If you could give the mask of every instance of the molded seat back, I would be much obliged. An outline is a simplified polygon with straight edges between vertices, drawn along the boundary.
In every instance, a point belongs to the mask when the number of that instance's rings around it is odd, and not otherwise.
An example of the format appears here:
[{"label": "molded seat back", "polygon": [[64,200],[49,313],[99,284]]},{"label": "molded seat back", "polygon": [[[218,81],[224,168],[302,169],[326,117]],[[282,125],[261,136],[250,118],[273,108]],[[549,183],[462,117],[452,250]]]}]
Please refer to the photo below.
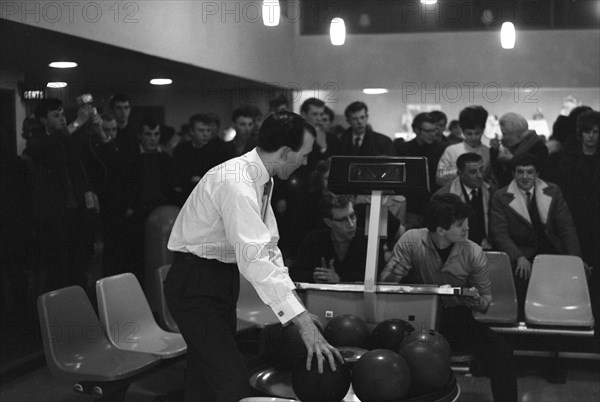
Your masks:
[{"label": "molded seat back", "polygon": [[166,303],[164,292],[164,282],[171,266],[170,264],[159,267],[155,272],[156,288],[158,290],[157,294],[159,303],[158,310],[158,317],[160,325],[165,329],[169,331],[180,333],[179,329],[170,312]]},{"label": "molded seat back", "polygon": [[82,288],[78,286],[72,286],[42,294],[38,299],[38,310],[45,354],[48,368],[54,376],[86,381],[110,381],[117,380],[131,376],[159,362],[153,355],[121,351],[113,347],[106,338],[95,312],[87,296]]},{"label": "molded seat back", "polygon": [[96,287],[100,320],[110,342],[115,346],[120,349],[149,353],[153,353],[162,358],[174,357],[184,353],[187,348],[181,334],[165,331],[158,326],[151,311],[146,298],[136,277],[131,272],[101,279],[97,281]]},{"label": "molded seat back", "polygon": [[[238,321],[244,321],[254,324],[259,327],[262,328],[270,324],[280,323],[269,306],[265,305],[258,295],[254,288],[244,277],[240,276],[240,291],[237,306],[237,313]],[[241,324],[238,322],[238,331]]]},{"label": "molded seat back", "polygon": [[517,300],[516,293],[510,260],[507,254],[503,252],[486,252],[488,262],[487,267],[492,289],[492,302],[486,314],[475,312],[474,316],[476,320],[483,323],[509,325],[517,323],[518,317]]},{"label": "molded seat back", "polygon": [[525,303],[525,316],[527,324],[550,326],[570,326],[591,328],[594,324],[586,276],[582,260],[577,256],[554,255],[537,255],[534,260]]}]

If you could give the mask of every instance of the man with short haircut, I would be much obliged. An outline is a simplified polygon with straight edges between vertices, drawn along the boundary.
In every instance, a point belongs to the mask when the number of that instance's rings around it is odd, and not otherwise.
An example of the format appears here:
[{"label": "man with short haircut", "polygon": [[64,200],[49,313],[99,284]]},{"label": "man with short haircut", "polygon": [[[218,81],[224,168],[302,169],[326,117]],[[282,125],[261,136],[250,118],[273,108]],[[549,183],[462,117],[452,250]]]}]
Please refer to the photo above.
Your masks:
[{"label": "man with short haircut", "polygon": [[449,133],[448,137],[446,137],[447,144],[450,145],[456,144],[462,142],[463,142],[464,138],[462,134],[462,132],[459,121],[457,120],[453,120],[449,123],[448,127]]},{"label": "man with short haircut", "polygon": [[[325,228],[316,229],[307,234],[299,246],[297,256],[290,271],[290,275],[295,282],[307,282],[332,283],[364,281],[367,252],[367,238],[364,234],[364,228],[357,227],[357,216],[354,210],[353,205],[348,196],[328,193],[321,198],[320,208]],[[382,247],[379,260],[380,266],[378,271],[382,268],[385,261]]]},{"label": "man with short haircut", "polygon": [[[232,127],[235,132],[235,136],[232,141],[232,142],[236,150],[236,155],[239,156],[249,151],[247,144],[254,130],[254,111],[248,107],[240,107],[242,108],[235,109],[232,114]],[[230,139],[225,139],[226,142],[231,141]]]},{"label": "man with short haircut", "polygon": [[282,111],[288,111],[289,109],[288,100],[286,96],[282,93],[270,101],[269,102],[269,111],[270,113],[274,113]]},{"label": "man with short haircut", "polygon": [[469,287],[477,293],[474,297],[449,296],[443,299],[439,328],[440,333],[447,339],[453,350],[462,350],[472,353],[479,358],[490,377],[494,401],[501,402],[517,401],[517,384],[511,347],[499,336],[483,324],[477,322],[473,317],[473,311],[486,313],[492,301],[491,285],[487,270],[487,260],[482,248],[467,239],[468,228],[467,219],[471,214],[471,208],[460,200],[456,194],[444,194],[434,196],[426,208],[425,220],[426,228],[408,230],[400,239],[394,247],[392,256],[379,278],[382,282],[399,282],[404,279],[409,283],[443,285],[449,285],[459,287]]},{"label": "man with short haircut", "polygon": [[239,278],[240,272],[255,288],[259,296],[273,311],[282,324],[293,323],[299,327],[301,338],[308,351],[306,365],[316,356],[319,372],[323,372],[323,365],[328,363],[335,370],[335,360],[343,362],[341,356],[323,337],[297,296],[277,244],[279,236],[274,214],[269,202],[273,176],[286,181],[296,168],[307,163],[307,157],[312,149],[315,135],[314,128],[298,115],[290,112],[279,112],[268,117],[264,122],[259,133],[259,141],[256,148],[219,166],[199,182],[182,208],[174,224],[168,244],[168,249],[174,252],[174,261],[165,282],[165,295],[168,306],[188,346],[185,380],[185,401],[238,401],[250,395],[249,376],[245,361],[236,344],[236,306],[239,290]]},{"label": "man with short haircut", "polygon": [[542,137],[538,136],[534,130],[529,130],[527,120],[522,116],[516,113],[505,113],[499,120],[500,129],[502,133],[502,137],[501,142],[504,148],[500,148],[500,141],[493,139],[490,142],[490,157],[492,172],[499,188],[508,185],[513,178],[511,166],[511,159],[522,154],[530,154],[537,158],[539,166],[538,173],[544,175],[546,162],[548,155],[548,150]]},{"label": "man with short haircut", "polygon": [[437,165],[442,154],[446,146],[435,140],[435,134],[437,129],[429,113],[419,113],[413,120],[412,125],[416,138],[408,142],[395,142],[397,156],[414,157],[426,157],[428,165],[430,192],[419,195],[412,195],[407,198],[407,228],[416,227],[420,227],[422,223],[424,208],[431,196],[438,188],[435,181]]},{"label": "man with short haircut", "polygon": [[346,108],[344,113],[347,122],[350,126],[342,136],[340,142],[340,148],[337,154],[344,155],[377,156],[387,155],[392,156],[394,153],[392,140],[386,135],[373,131],[370,126],[368,121],[369,117],[367,105],[362,102],[358,101],[352,103]]},{"label": "man with short haircut", "polygon": [[117,93],[110,99],[109,104],[111,110],[117,122],[117,139],[121,144],[125,148],[129,151],[137,148],[138,144],[136,129],[130,121],[131,107],[131,100],[126,94]]},{"label": "man with short haircut", "polygon": [[444,134],[446,128],[447,122],[447,117],[445,113],[439,110],[434,110],[429,113],[437,129],[435,135],[435,139],[444,145],[448,145],[447,139]]},{"label": "man with short haircut", "polygon": [[450,182],[456,178],[456,161],[459,156],[465,153],[470,152],[479,154],[482,158],[483,162],[484,172],[489,171],[490,161],[490,148],[480,142],[485,129],[488,113],[482,106],[469,106],[461,111],[459,115],[459,122],[464,138],[463,142],[448,146],[444,151],[440,159],[437,167],[436,180],[438,185],[442,186]]},{"label": "man with short haircut", "polygon": [[503,187],[492,196],[490,222],[490,230],[495,247],[508,254],[513,267],[518,301],[520,318],[524,319],[524,304],[533,258],[539,254],[560,254],[581,256],[581,251],[573,219],[559,187],[552,183],[543,181],[538,178],[539,162],[535,156],[528,154],[522,154],[512,158],[513,179],[507,187]]},{"label": "man with short haircut", "polygon": [[137,276],[140,283],[144,283],[144,232],[145,222],[149,214],[156,208],[169,202],[171,197],[169,181],[170,163],[170,156],[160,148],[160,125],[152,119],[142,119],[140,127],[140,131],[138,135],[138,143],[137,152],[127,153],[127,161],[124,165],[123,202],[125,207],[126,229],[127,242],[129,250],[130,269]]},{"label": "man with short haircut", "polygon": [[333,110],[327,106],[325,106],[323,115],[321,117],[322,128],[328,136],[333,134],[332,133],[332,125],[335,118],[335,114]]},{"label": "man with short haircut", "polygon": [[175,202],[181,207],[193,189],[207,171],[225,161],[235,157],[236,153],[234,146],[232,142],[225,142],[213,136],[213,129],[211,126],[214,122],[213,116],[205,113],[201,113],[191,116],[189,122],[192,134],[192,141],[179,144],[175,149],[173,155],[173,164],[171,176],[171,180],[174,190]]},{"label": "man with short haircut", "polygon": [[457,168],[457,176],[452,182],[448,183],[438,190],[434,195],[451,193],[459,196],[461,200],[471,206],[473,213],[468,219],[468,223],[469,229],[468,238],[486,250],[491,249],[491,243],[488,238],[489,205],[490,201],[491,185],[484,181],[484,174],[483,161],[481,155],[474,153],[464,153],[458,157],[456,162]]},{"label": "man with short haircut", "polygon": [[93,225],[96,218],[92,210],[98,206],[92,201],[95,197],[85,171],[76,145],[71,134],[87,121],[90,115],[85,109],[92,109],[88,106],[83,106],[80,110],[76,121],[67,125],[62,103],[59,99],[49,98],[40,101],[35,110],[35,116],[43,127],[31,133],[24,154],[31,159],[33,166],[32,195],[32,220],[39,242],[39,265],[46,273],[46,282],[43,290],[48,291],[72,285],[87,286],[87,273],[85,267],[91,255],[93,239]]}]

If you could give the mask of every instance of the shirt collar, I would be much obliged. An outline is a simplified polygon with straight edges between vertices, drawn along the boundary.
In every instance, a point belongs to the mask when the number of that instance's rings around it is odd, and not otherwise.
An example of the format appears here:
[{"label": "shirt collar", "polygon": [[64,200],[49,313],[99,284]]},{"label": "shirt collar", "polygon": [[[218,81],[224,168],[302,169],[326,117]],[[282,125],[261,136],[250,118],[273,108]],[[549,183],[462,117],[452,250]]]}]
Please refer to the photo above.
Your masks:
[{"label": "shirt collar", "polygon": [[248,179],[253,180],[256,184],[261,186],[264,185],[272,179],[268,171],[259,155],[258,156],[257,147],[242,156],[245,161],[247,167],[244,167],[245,172],[244,174]]}]

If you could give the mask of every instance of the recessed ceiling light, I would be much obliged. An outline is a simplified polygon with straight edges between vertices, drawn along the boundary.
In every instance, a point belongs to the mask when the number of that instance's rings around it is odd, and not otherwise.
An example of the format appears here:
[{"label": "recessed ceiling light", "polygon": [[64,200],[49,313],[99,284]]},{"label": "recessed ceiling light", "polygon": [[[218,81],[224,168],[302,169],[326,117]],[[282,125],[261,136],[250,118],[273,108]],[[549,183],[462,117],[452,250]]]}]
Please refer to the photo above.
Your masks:
[{"label": "recessed ceiling light", "polygon": [[263,22],[265,26],[270,27],[278,26],[280,20],[281,8],[278,0],[264,0],[262,7],[262,14]]},{"label": "recessed ceiling light", "polygon": [[345,21],[341,18],[337,17],[332,19],[330,27],[330,38],[332,45],[337,46],[344,45],[345,41],[346,34]]},{"label": "recessed ceiling light", "polygon": [[513,49],[515,45],[516,37],[516,33],[515,28],[513,23],[509,22],[503,22],[501,29],[501,45],[503,49]]},{"label": "recessed ceiling light", "polygon": [[421,2],[422,4],[427,5],[436,4],[437,2],[437,0],[421,0]]},{"label": "recessed ceiling light", "polygon": [[74,68],[78,66],[79,65],[75,62],[67,61],[55,61],[50,63],[49,62],[49,67],[56,68]]},{"label": "recessed ceiling light", "polygon": [[68,84],[65,82],[48,82],[47,85],[48,88],[58,89],[67,87]]},{"label": "recessed ceiling light", "polygon": [[150,80],[150,84],[155,85],[168,85],[172,84],[173,81],[171,79],[167,78],[155,78]]},{"label": "recessed ceiling light", "polygon": [[384,88],[367,88],[363,89],[363,91],[364,94],[375,95],[380,94],[384,94],[389,92],[388,89]]}]

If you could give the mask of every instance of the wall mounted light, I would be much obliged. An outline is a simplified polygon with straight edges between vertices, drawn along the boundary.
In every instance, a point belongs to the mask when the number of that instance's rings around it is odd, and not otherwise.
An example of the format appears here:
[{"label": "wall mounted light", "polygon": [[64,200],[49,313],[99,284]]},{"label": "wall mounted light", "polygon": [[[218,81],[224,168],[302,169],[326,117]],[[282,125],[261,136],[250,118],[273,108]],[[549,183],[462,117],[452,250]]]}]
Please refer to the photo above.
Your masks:
[{"label": "wall mounted light", "polygon": [[515,45],[516,39],[516,33],[515,28],[513,23],[509,22],[503,22],[501,29],[501,45],[503,49],[513,49]]},{"label": "wall mounted light", "polygon": [[337,17],[332,19],[330,27],[330,37],[332,45],[337,46],[344,45],[345,41],[346,33],[345,21],[341,18]]},{"label": "wall mounted light", "polygon": [[362,90],[364,94],[373,95],[384,94],[389,92],[388,89],[384,88],[366,88]]},{"label": "wall mounted light", "polygon": [[75,62],[69,61],[54,61],[50,63],[49,62],[49,67],[54,68],[59,68],[63,69],[68,68],[74,68],[78,66],[79,65]]},{"label": "wall mounted light", "polygon": [[155,85],[168,85],[172,84],[173,81],[171,79],[167,78],[155,78],[150,80],[150,84]]},{"label": "wall mounted light", "polygon": [[47,85],[48,88],[57,89],[63,88],[67,87],[68,84],[65,82],[48,82]]},{"label": "wall mounted light", "polygon": [[280,5],[278,0],[264,0],[262,7],[262,16],[264,25],[270,27],[277,26],[279,25],[280,17],[281,10]]}]

